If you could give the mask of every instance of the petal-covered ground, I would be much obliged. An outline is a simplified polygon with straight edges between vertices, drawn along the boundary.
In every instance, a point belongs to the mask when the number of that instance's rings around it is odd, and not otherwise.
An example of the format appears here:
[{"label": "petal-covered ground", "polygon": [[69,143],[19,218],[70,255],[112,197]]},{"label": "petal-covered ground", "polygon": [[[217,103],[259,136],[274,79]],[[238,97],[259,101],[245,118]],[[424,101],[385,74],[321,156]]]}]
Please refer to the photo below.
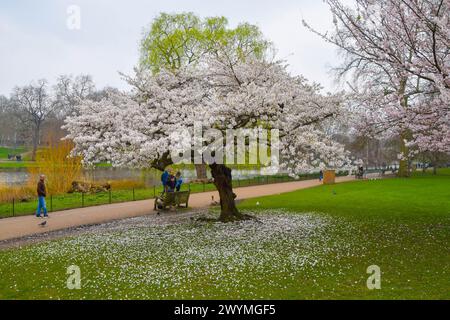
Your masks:
[{"label": "petal-covered ground", "polygon": [[[335,257],[352,255],[354,249],[348,239],[331,243],[333,231],[339,223],[337,219],[315,214],[293,214],[279,210],[269,212],[258,212],[257,219],[227,224],[196,221],[200,213],[166,217],[140,217],[87,228],[78,236],[4,252],[2,256],[2,266],[13,266],[15,273],[2,269],[3,283],[10,286],[2,293],[8,297],[13,296],[25,288],[40,287],[35,293],[45,298],[56,298],[70,296],[93,298],[199,298],[231,297],[236,298],[269,298],[272,292],[284,291],[289,283],[302,271],[320,269],[328,264],[330,253]],[[82,289],[78,291],[66,290],[66,268],[71,265],[79,265],[82,275]],[[23,272],[28,275],[30,283],[21,283]]]}]

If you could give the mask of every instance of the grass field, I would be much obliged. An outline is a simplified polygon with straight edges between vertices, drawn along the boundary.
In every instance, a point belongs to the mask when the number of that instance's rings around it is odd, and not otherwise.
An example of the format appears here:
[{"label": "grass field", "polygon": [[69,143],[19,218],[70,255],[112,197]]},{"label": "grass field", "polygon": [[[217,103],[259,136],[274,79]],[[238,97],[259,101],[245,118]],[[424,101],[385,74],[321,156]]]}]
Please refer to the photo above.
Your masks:
[{"label": "grass field", "polygon": [[[318,295],[326,298],[333,297],[352,298],[356,297],[367,298],[385,298],[402,299],[406,298],[433,299],[450,299],[450,169],[441,169],[438,176],[418,173],[411,179],[391,179],[348,183],[331,186],[324,186],[281,195],[249,200],[241,205],[242,210],[253,208],[258,202],[258,209],[273,209],[281,206],[294,213],[303,212],[320,212],[345,223],[336,225],[335,231],[337,239],[345,233],[348,243],[356,248],[353,255],[345,257],[330,257],[330,261],[344,268],[337,273],[335,268],[326,268],[322,271],[333,276],[318,277],[317,281],[324,293]],[[368,291],[364,284],[364,269],[373,264],[380,266],[382,273],[382,290]],[[299,277],[298,286],[302,286],[303,279]]]},{"label": "grass field", "polygon": [[0,160],[7,159],[8,155],[8,154],[12,154],[17,155],[26,152],[26,149],[23,147],[14,148],[8,147],[0,147]]},{"label": "grass field", "polygon": [[[9,147],[1,147],[0,145],[0,169],[11,169],[32,167],[36,164],[35,163],[29,160],[28,150],[24,147],[13,148]],[[19,155],[17,154],[22,154],[22,161],[10,160],[8,160],[8,154]]]},{"label": "grass field", "polygon": [[[450,299],[450,275],[450,171],[441,171],[439,176],[424,175],[408,179],[392,179],[354,182],[320,187],[246,201],[240,204],[241,210],[256,215],[259,220],[227,224],[196,222],[189,219],[157,225],[151,218],[138,218],[96,227],[86,234],[13,249],[0,251],[0,299],[30,298],[82,298],[87,299],[126,298],[210,298],[248,299],[261,298],[290,299],[346,298],[377,299]],[[66,289],[66,267],[77,264],[81,268],[82,290]],[[378,265],[381,270],[381,290],[369,290],[366,285],[367,269],[371,265]]]},{"label": "grass field", "polygon": [[0,169],[15,169],[24,168],[37,167],[36,162],[32,161],[17,161],[5,160],[1,161],[0,159]]}]

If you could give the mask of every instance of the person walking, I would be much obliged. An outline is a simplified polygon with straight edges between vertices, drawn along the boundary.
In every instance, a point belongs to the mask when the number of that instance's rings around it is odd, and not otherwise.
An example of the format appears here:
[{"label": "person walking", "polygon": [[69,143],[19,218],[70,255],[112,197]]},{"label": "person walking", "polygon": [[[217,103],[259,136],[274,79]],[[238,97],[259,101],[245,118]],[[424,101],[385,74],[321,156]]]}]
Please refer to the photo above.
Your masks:
[{"label": "person walking", "polygon": [[319,175],[319,182],[322,182],[323,178],[323,172],[324,171],[320,170]]},{"label": "person walking", "polygon": [[44,217],[48,217],[48,213],[47,211],[45,199],[46,195],[45,176],[41,174],[39,181],[37,185],[38,205],[37,211],[36,213],[36,217],[41,217],[41,211],[45,212],[44,213]]}]

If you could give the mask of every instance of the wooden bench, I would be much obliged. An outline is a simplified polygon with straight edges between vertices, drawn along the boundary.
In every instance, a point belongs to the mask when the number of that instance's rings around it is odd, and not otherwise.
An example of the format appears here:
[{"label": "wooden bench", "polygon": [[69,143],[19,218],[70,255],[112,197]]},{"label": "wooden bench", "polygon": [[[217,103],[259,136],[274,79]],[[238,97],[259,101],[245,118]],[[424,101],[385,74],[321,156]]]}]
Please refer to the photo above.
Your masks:
[{"label": "wooden bench", "polygon": [[[154,210],[161,209],[165,209],[171,206],[188,208],[188,202],[190,194],[190,191],[183,191],[181,192],[168,192],[161,194],[162,195],[156,197],[154,203]],[[163,207],[161,208],[158,207],[158,204]]]}]

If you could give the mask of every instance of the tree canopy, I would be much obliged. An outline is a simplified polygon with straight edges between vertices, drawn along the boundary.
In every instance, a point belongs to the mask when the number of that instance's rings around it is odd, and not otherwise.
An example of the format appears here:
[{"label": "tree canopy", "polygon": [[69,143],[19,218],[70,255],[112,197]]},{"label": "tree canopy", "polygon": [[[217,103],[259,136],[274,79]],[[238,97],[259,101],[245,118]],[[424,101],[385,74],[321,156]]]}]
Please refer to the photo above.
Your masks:
[{"label": "tree canopy", "polygon": [[209,17],[202,19],[192,13],[185,13],[173,14],[161,13],[152,23],[148,31],[144,32],[144,36],[141,45],[141,65],[148,67],[154,72],[159,72],[162,68],[173,71],[185,66],[198,64],[205,55],[210,54],[225,57],[232,63],[249,58],[262,58],[270,47],[270,43],[265,39],[257,26],[246,23],[241,23],[235,28],[230,28],[226,17]]},{"label": "tree canopy", "polygon": [[450,2],[446,0],[402,0],[398,1],[382,0],[378,1],[366,0],[357,0],[350,6],[339,0],[326,0],[334,18],[335,29],[330,32],[318,32],[305,22],[306,26],[325,40],[337,46],[343,54],[343,63],[338,69],[340,75],[349,76],[354,108],[355,128],[373,136],[382,135],[390,137],[395,136],[399,137],[401,142],[400,159],[400,174],[407,175],[407,159],[418,152],[450,152],[450,80],[449,76],[450,72]]}]

